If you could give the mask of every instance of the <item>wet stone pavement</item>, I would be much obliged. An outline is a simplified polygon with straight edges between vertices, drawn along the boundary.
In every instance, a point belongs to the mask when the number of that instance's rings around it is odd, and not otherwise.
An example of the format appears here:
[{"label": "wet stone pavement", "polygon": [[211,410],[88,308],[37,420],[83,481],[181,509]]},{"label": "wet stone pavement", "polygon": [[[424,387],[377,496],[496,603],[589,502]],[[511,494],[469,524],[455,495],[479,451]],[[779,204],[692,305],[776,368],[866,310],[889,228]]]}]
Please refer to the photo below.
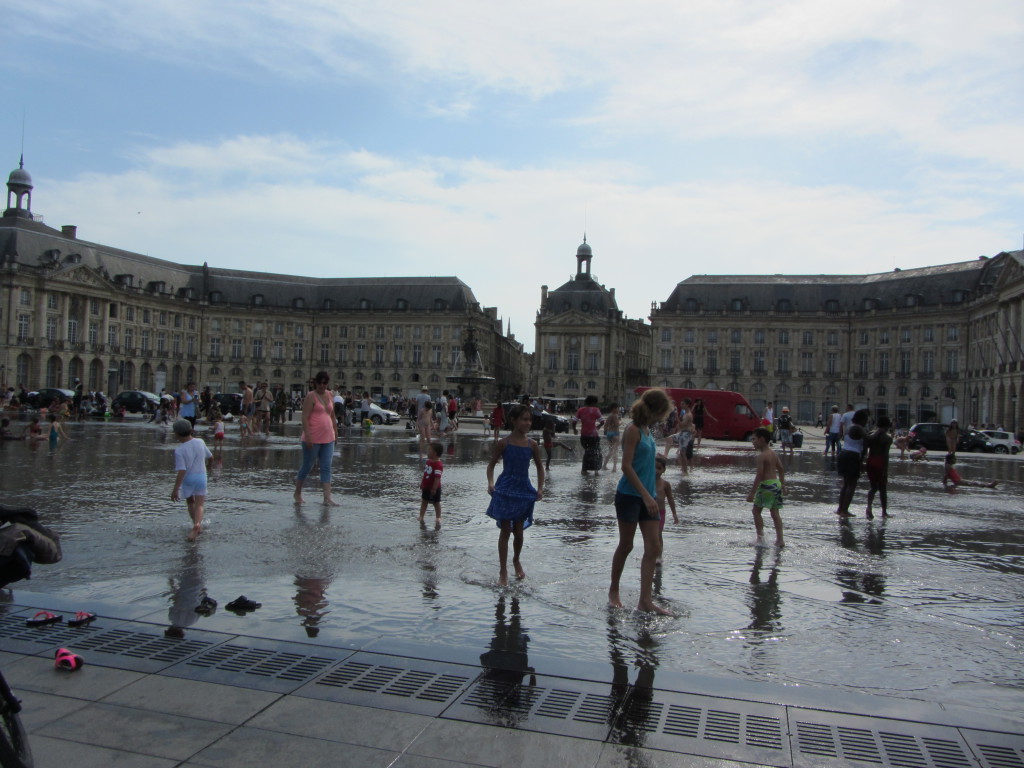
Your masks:
[{"label": "wet stone pavement", "polygon": [[[232,432],[211,473],[206,528],[198,543],[188,544],[185,505],[171,503],[174,440],[162,429],[136,421],[69,425],[71,439],[51,454],[46,444],[0,443],[4,503],[32,506],[63,536],[65,559],[56,566],[40,566],[0,604],[0,665],[27,702],[39,765],[65,763],[68,745],[89,765],[239,765],[319,762],[330,765],[718,765],[716,759],[767,765],[1024,765],[1022,708],[1024,462],[1018,457],[960,456],[963,477],[1000,481],[1000,488],[944,492],[941,461],[891,463],[889,520],[841,522],[833,515],[837,486],[833,465],[814,438],[787,465],[786,549],[755,549],[747,495],[753,476],[753,452],[742,443],[705,442],[688,479],[670,469],[681,521],[665,527],[665,558],[655,588],[673,617],[652,617],[605,607],[608,570],[617,535],[612,500],[618,472],[581,478],[575,454],[558,453],[522,555],[529,578],[508,588],[497,587],[496,528],[486,515],[485,465],[491,443],[474,423],[446,442],[443,527],[417,525],[419,464],[414,443],[401,425],[343,436],[333,464],[337,508],[324,509],[312,483],[300,508],[290,498],[299,456],[296,426],[244,444]],[[41,608],[101,614],[90,627],[26,630],[23,619]],[[55,675],[51,650],[64,644],[88,659],[82,673]],[[624,601],[637,600],[638,551],[623,574]],[[242,593],[263,605],[240,617],[222,607]],[[222,605],[208,618],[192,610],[206,593]],[[863,512],[864,488],[851,509]]]}]

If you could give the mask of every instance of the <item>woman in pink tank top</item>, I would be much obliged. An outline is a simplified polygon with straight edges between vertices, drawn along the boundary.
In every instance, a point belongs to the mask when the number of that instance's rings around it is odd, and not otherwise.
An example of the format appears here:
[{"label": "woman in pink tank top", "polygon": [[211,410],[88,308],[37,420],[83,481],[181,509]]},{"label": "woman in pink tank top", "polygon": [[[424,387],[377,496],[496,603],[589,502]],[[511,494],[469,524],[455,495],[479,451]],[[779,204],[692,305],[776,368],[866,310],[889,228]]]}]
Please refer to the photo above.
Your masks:
[{"label": "woman in pink tank top", "polygon": [[320,479],[323,489],[323,501],[325,505],[338,506],[331,496],[331,466],[337,434],[337,423],[334,413],[333,398],[329,390],[330,379],[327,372],[321,370],[314,378],[315,388],[305,396],[302,407],[302,464],[297,475],[294,498],[296,503],[303,503],[302,488],[305,478],[309,475],[315,461],[319,463],[320,471]]}]

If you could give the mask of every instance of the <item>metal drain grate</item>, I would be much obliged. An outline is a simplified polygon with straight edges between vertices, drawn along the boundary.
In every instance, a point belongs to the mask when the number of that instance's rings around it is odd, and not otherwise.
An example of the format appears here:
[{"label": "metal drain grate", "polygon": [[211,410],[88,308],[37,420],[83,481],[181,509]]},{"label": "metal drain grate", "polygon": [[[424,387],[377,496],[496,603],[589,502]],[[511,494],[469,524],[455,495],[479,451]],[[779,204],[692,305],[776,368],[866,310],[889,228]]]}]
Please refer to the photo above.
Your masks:
[{"label": "metal drain grate", "polygon": [[618,743],[704,756],[774,765],[787,763],[789,756],[785,709],[781,706],[638,688],[634,687],[630,691],[615,722],[611,740]]},{"label": "metal drain grate", "polygon": [[792,744],[795,765],[819,767],[837,761],[845,764],[849,761],[898,768],[973,768],[977,765],[968,747],[955,728],[933,725],[790,708],[790,721],[793,729]]},{"label": "metal drain grate", "polygon": [[444,713],[443,717],[541,732],[558,734],[598,740],[603,740],[607,737],[617,709],[618,699],[609,693],[609,687],[591,683],[538,676],[527,677],[512,673],[512,679],[502,679],[501,675],[510,673],[490,672],[481,677],[454,706]]},{"label": "metal drain grate", "polygon": [[54,648],[64,646],[74,647],[84,638],[102,631],[95,623],[79,627],[69,627],[64,623],[33,627],[26,626],[25,620],[32,617],[33,612],[0,618],[0,637],[3,641],[4,650],[29,654],[35,654],[47,648]]},{"label": "metal drain grate", "polygon": [[125,629],[110,629],[92,634],[75,641],[73,648],[80,652],[88,651],[90,663],[97,663],[97,654],[101,665],[103,655],[113,657],[108,661],[113,665],[143,672],[155,672],[198,653],[214,644],[211,640],[176,638]]},{"label": "metal drain grate", "polygon": [[352,652],[343,649],[319,648],[314,649],[305,645],[246,638],[247,646],[238,644],[239,638],[231,638],[231,641],[206,650],[164,671],[168,675],[284,693],[293,691],[330,668]]},{"label": "metal drain grate", "polygon": [[382,656],[363,652],[349,658],[297,694],[334,701],[422,714],[438,715],[460,694],[477,673],[471,667],[398,657]]},{"label": "metal drain grate", "polygon": [[1018,734],[999,733],[966,729],[961,729],[961,733],[974,752],[980,759],[981,764],[986,768],[1024,768],[1024,735]]}]

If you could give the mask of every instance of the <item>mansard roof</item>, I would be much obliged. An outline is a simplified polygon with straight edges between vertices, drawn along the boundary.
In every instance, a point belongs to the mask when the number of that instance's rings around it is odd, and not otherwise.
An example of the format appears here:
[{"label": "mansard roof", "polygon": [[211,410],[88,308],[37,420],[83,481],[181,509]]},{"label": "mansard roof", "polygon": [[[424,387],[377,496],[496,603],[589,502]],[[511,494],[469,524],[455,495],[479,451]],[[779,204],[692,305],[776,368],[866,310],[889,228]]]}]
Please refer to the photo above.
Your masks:
[{"label": "mansard roof", "polygon": [[460,278],[449,276],[411,277],[339,277],[319,278],[181,264],[85,241],[32,220],[3,216],[0,220],[0,263],[16,263],[30,268],[59,269],[90,267],[116,284],[154,293],[188,296],[197,300],[214,297],[218,303],[294,307],[296,299],[301,299],[307,309],[327,307],[334,310],[365,309],[400,309],[415,311],[442,309],[456,311],[481,308],[472,291]]},{"label": "mansard roof", "polygon": [[587,314],[596,314],[605,317],[610,313],[617,313],[618,309],[614,295],[588,274],[577,274],[575,277],[548,294],[546,303],[541,312],[558,313],[573,310]]},{"label": "mansard roof", "polygon": [[1006,255],[1000,254],[996,257],[935,266],[864,275],[694,275],[677,284],[671,295],[660,306],[661,311],[736,310],[762,311],[782,309],[805,312],[823,311],[838,312],[890,308],[911,305],[927,306],[967,300],[988,291],[994,283]]}]

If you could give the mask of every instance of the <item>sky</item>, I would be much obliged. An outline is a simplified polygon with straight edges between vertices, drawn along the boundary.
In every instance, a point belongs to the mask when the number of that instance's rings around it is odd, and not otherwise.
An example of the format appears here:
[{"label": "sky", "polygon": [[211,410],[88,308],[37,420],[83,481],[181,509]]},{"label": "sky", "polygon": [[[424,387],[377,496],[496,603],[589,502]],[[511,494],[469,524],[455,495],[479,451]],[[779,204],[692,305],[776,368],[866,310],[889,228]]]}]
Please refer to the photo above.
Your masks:
[{"label": "sky", "polygon": [[22,150],[34,183],[33,208],[50,226],[76,224],[80,238],[181,263],[323,277],[456,275],[531,349],[542,284],[554,289],[575,275],[577,247],[585,235],[593,250],[592,274],[611,289],[626,317],[643,318],[690,274],[840,274],[881,272],[962,261],[1021,248],[1024,235],[1024,6],[1017,0],[860,0],[665,0],[524,0],[509,5],[469,0],[146,0],[1,0],[0,171],[16,168]]}]

